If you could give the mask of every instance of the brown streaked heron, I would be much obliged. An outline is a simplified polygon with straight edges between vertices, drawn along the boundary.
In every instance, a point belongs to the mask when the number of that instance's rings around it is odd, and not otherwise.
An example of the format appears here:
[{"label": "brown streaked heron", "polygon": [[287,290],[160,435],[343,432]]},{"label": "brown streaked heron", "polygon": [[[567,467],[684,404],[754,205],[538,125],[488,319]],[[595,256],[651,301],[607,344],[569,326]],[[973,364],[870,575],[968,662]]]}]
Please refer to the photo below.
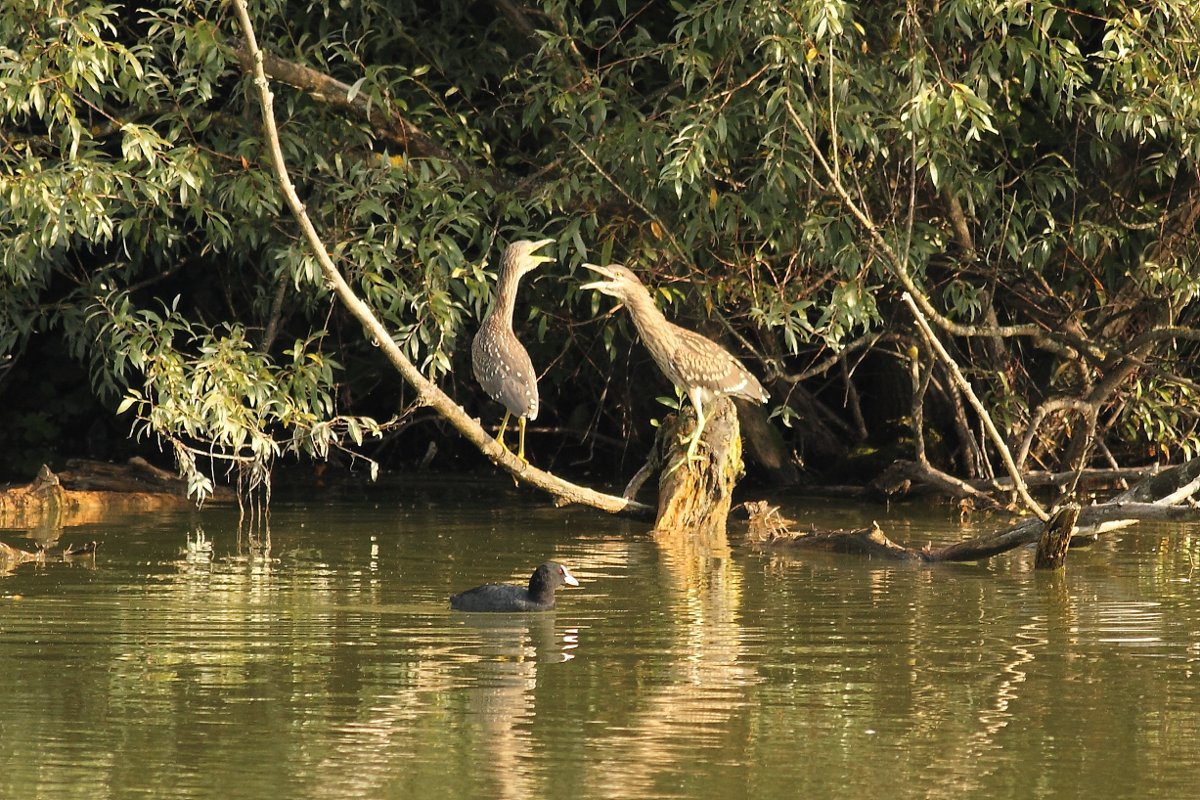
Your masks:
[{"label": "brown streaked heron", "polygon": [[704,406],[723,395],[764,403],[768,401],[769,395],[752,373],[737,359],[724,348],[707,338],[670,322],[657,307],[648,289],[630,269],[618,264],[603,266],[584,264],[586,268],[599,274],[604,279],[585,284],[581,288],[594,289],[619,300],[629,311],[640,337],[656,364],[671,382],[687,395],[697,415],[697,425],[687,450],[687,461],[694,458],[706,420]]},{"label": "brown streaked heron", "polygon": [[539,407],[537,375],[527,352],[513,331],[513,315],[518,284],[521,277],[546,262],[553,261],[553,257],[535,252],[555,240],[545,239],[537,241],[521,240],[509,244],[501,258],[493,304],[485,316],[472,343],[472,362],[474,375],[487,394],[506,408],[496,439],[506,449],[503,437],[511,415],[518,417],[519,437],[518,458],[528,464],[524,451],[526,421],[536,419]]}]

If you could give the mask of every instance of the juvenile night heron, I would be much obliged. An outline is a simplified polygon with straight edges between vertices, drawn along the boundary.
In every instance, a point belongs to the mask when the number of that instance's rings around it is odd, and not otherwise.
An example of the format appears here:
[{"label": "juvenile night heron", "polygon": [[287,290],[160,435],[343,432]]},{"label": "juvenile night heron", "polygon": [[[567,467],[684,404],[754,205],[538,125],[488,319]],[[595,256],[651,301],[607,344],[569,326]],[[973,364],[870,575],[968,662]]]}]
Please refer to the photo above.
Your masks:
[{"label": "juvenile night heron", "polygon": [[539,406],[537,377],[528,353],[513,332],[513,318],[515,299],[520,278],[545,262],[552,261],[554,257],[536,254],[537,250],[551,243],[552,238],[536,241],[523,240],[514,242],[506,248],[501,258],[494,301],[472,343],[472,359],[474,375],[487,394],[506,408],[496,439],[505,448],[503,437],[511,415],[518,417],[519,433],[518,457],[527,463],[524,452],[526,420],[536,419]]},{"label": "juvenile night heron", "polygon": [[680,327],[668,321],[655,304],[650,293],[631,270],[619,264],[604,266],[585,264],[586,268],[601,275],[605,279],[582,285],[584,289],[594,289],[618,299],[628,308],[640,337],[656,363],[669,380],[689,397],[697,416],[697,425],[687,450],[687,460],[693,460],[706,420],[703,407],[719,396],[726,395],[763,403],[768,401],[769,395],[756,378],[729,352],[704,336]]}]

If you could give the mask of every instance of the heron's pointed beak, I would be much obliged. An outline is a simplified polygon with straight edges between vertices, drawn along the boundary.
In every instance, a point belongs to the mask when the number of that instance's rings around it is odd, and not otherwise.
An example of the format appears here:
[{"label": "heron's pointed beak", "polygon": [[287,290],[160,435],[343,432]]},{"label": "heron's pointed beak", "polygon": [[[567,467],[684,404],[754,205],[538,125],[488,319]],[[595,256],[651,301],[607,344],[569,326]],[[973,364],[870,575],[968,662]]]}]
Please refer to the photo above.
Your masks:
[{"label": "heron's pointed beak", "polygon": [[550,255],[536,254],[537,250],[549,244],[554,243],[554,239],[546,238],[548,239],[539,240],[535,242],[530,253],[530,258],[534,260],[537,264],[555,261],[555,257]]},{"label": "heron's pointed beak", "polygon": [[[607,268],[597,265],[588,263],[584,263],[582,266],[605,277],[606,279],[611,280],[613,276]],[[600,289],[606,285],[606,281],[596,281],[584,284],[579,288],[584,289]]]}]

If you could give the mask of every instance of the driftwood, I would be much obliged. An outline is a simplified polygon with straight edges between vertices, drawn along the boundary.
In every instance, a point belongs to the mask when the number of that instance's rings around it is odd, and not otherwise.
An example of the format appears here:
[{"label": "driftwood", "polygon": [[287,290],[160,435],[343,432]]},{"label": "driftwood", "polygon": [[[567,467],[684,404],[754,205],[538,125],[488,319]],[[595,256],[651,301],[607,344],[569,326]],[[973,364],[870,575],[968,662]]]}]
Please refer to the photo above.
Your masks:
[{"label": "driftwood", "polygon": [[[0,527],[21,529],[42,528],[55,529],[98,521],[115,512],[132,512],[188,507],[186,485],[178,477],[157,468],[140,458],[135,458],[123,465],[77,460],[69,461],[66,469],[57,474],[44,465],[31,484],[0,490]],[[219,494],[214,499],[224,499],[227,495]]]},{"label": "driftwood", "polygon": [[[78,556],[94,554],[99,545],[96,541],[75,545],[63,545],[57,542],[62,527],[96,521],[111,513],[115,504],[120,510],[144,510],[158,507],[163,497],[169,497],[169,504],[187,503],[185,494],[167,495],[142,492],[119,492],[80,490],[67,487],[48,467],[43,466],[35,480],[26,486],[0,489],[0,527],[33,530],[50,531],[50,535],[39,537],[50,542],[55,558],[70,560]],[[32,550],[0,542],[0,575],[7,574],[22,563],[45,563],[49,551],[41,542]],[[87,462],[81,462],[75,468],[86,467]]]},{"label": "driftwood", "polygon": [[[905,547],[892,541],[875,521],[869,527],[847,530],[811,531],[794,531],[788,526],[781,530],[774,524],[763,524],[762,517],[778,513],[778,509],[761,502],[745,503],[751,522],[751,533],[746,540],[755,546],[774,549],[811,549],[883,558],[896,561],[910,561],[926,563],[979,561],[1038,541],[1046,526],[1038,520],[1035,527],[1020,526],[1003,532],[983,536],[937,549]],[[773,530],[763,537],[752,532],[765,528]]]},{"label": "driftwood", "polygon": [[1057,548],[1065,549],[1071,534],[1097,535],[1133,525],[1140,520],[1200,520],[1200,508],[1186,504],[1200,489],[1200,457],[1149,477],[1110,501],[1075,510],[1065,506],[1045,523],[1035,519],[1026,519],[1002,531],[985,535],[937,549],[905,547],[890,540],[877,524],[862,529],[826,531],[794,531],[791,521],[783,518],[778,509],[764,502],[751,502],[744,504],[751,518],[746,541],[755,546],[771,548],[832,550],[838,552],[855,553],[901,561],[937,562],[950,561],[978,561],[1021,547],[1038,543],[1050,527],[1051,540],[1045,545],[1045,566],[1054,566],[1062,561]]},{"label": "driftwood", "polygon": [[43,562],[45,557],[44,551],[40,550],[33,552],[11,546],[0,541],[0,575],[7,574],[20,564],[31,562]]},{"label": "driftwood", "polygon": [[903,547],[891,541],[874,521],[870,527],[848,530],[839,530],[796,532],[790,528],[790,521],[780,517],[777,508],[761,501],[752,501],[744,504],[750,515],[750,531],[746,539],[753,545],[768,548],[797,548],[880,557],[898,561],[927,561],[923,552]]},{"label": "driftwood", "polygon": [[1146,478],[1138,484],[1114,498],[1115,503],[1146,503],[1163,506],[1168,506],[1191,498],[1200,486],[1200,458],[1195,458],[1179,466],[1163,470]]},{"label": "driftwood", "polygon": [[45,564],[52,556],[56,561],[73,562],[82,557],[89,559],[94,563],[94,556],[99,547],[99,542],[93,540],[77,545],[64,546],[50,550],[39,545],[32,551],[9,545],[0,541],[0,575],[11,573],[20,565],[28,563]]}]

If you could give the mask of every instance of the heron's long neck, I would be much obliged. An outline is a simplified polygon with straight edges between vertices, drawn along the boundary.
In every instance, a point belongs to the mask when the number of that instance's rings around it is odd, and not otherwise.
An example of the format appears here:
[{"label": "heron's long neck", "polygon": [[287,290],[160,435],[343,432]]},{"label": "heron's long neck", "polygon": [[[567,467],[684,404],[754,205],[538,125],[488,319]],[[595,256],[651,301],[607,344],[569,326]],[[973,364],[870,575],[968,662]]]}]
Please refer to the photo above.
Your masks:
[{"label": "heron's long neck", "polygon": [[496,317],[501,320],[511,329],[513,324],[514,309],[516,296],[521,275],[517,270],[513,269],[502,268],[497,282],[496,293],[492,306],[488,313],[488,317]]},{"label": "heron's long neck", "polygon": [[635,325],[644,341],[649,341],[654,338],[653,333],[647,336],[647,331],[661,331],[668,323],[667,319],[657,307],[648,291],[644,290],[629,294],[625,299],[625,304],[629,310]]}]

